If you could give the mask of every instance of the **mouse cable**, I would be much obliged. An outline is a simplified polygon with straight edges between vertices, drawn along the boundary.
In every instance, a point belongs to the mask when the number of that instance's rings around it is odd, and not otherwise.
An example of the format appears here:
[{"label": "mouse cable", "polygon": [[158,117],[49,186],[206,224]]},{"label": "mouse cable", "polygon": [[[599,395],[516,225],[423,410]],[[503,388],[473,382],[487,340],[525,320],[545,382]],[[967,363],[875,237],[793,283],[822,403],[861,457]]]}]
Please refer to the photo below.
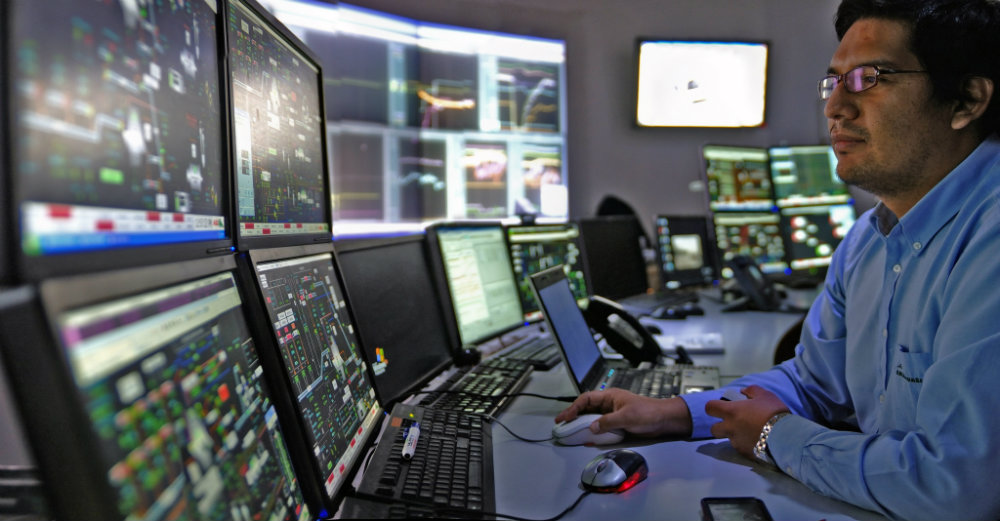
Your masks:
[{"label": "mouse cable", "polygon": [[553,435],[548,438],[542,439],[530,439],[517,434],[507,426],[501,422],[494,416],[486,414],[481,414],[471,413],[475,414],[488,422],[495,423],[519,440],[531,443],[541,443],[551,441],[555,439]]}]

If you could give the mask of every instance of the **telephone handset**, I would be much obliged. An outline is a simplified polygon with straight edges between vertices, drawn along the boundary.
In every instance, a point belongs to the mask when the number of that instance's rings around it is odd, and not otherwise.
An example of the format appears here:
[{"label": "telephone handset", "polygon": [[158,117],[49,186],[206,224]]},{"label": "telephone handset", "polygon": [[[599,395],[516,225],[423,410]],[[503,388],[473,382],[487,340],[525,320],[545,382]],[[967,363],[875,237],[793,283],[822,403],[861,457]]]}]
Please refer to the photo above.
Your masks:
[{"label": "telephone handset", "polygon": [[804,312],[804,310],[783,302],[784,296],[763,273],[758,266],[749,256],[735,256],[726,263],[731,270],[743,296],[728,304],[722,311],[754,310],[766,311]]},{"label": "telephone handset", "polygon": [[633,366],[637,366],[642,362],[647,361],[657,365],[661,352],[660,346],[647,330],[639,322],[636,318],[625,310],[617,303],[600,296],[594,295],[589,298],[585,306],[581,306],[584,317],[589,327],[603,336],[611,347],[625,358]]}]

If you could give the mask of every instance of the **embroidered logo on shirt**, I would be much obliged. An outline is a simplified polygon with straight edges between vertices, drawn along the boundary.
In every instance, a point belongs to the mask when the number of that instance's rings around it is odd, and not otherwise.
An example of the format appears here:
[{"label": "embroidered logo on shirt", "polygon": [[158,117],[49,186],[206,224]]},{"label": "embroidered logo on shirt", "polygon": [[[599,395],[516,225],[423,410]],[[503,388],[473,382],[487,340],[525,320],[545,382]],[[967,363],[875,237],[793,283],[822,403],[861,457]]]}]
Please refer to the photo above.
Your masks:
[{"label": "embroidered logo on shirt", "polygon": [[903,371],[903,364],[898,364],[896,370],[896,375],[911,383],[922,383],[924,379],[915,377],[907,376]]}]

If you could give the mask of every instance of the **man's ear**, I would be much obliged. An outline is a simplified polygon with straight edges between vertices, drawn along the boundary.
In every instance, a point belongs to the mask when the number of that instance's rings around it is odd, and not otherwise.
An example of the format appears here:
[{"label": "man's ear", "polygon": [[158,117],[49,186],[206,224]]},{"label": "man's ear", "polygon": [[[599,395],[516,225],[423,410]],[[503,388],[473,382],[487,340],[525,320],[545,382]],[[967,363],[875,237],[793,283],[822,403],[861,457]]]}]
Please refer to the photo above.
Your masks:
[{"label": "man's ear", "polygon": [[963,83],[963,89],[967,99],[959,101],[956,105],[951,124],[952,129],[959,130],[964,128],[982,116],[988,107],[994,91],[994,85],[991,79],[979,76],[970,76]]}]

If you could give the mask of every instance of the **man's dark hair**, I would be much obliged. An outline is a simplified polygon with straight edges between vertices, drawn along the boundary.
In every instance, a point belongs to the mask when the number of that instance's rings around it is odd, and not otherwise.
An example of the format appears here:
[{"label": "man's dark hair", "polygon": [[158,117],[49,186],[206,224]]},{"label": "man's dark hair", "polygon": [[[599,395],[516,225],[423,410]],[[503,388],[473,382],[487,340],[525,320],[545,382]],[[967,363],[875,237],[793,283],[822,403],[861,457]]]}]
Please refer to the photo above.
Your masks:
[{"label": "man's dark hair", "polygon": [[1000,0],[843,0],[836,13],[835,26],[838,39],[842,39],[850,27],[859,19],[872,18],[902,22],[912,29],[909,47],[931,78],[935,98],[941,101],[966,101],[968,97],[963,88],[964,80],[975,75],[993,80],[994,91],[988,107],[981,120],[981,129],[987,134],[1000,131]]}]

